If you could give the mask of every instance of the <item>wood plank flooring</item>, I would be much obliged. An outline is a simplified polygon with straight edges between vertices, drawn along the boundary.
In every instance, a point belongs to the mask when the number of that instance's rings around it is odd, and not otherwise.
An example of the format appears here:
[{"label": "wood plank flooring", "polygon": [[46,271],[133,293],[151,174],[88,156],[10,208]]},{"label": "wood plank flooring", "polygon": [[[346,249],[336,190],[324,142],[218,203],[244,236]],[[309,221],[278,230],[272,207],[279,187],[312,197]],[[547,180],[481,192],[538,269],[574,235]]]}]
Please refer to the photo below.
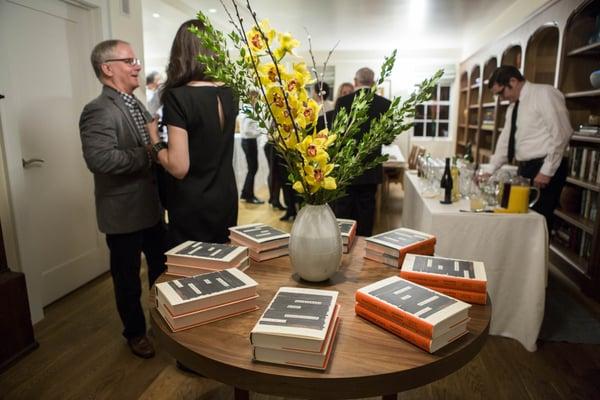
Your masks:
[{"label": "wood plank flooring", "polygon": [[[159,348],[155,359],[143,360],[132,355],[120,335],[121,327],[114,303],[112,284],[109,274],[105,274],[47,307],[45,319],[35,326],[35,335],[41,346],[0,375],[0,399],[173,399],[177,400],[198,399],[230,399],[233,395],[233,389],[213,381],[180,371],[171,357]],[[529,353],[516,341],[500,337],[490,337],[480,354],[473,361],[457,372],[432,384],[403,393],[400,397],[406,399],[600,399],[600,346],[548,342],[541,343],[537,352]],[[392,185],[389,197],[384,203],[376,224],[376,231],[381,232],[400,225],[402,193],[399,185]],[[240,202],[239,223],[248,223],[261,221],[289,230],[292,223],[277,220],[284,212],[275,212],[267,205],[252,205]],[[280,400],[280,397],[252,394],[251,398],[257,400]],[[265,192],[258,192],[259,197],[265,198]]]}]

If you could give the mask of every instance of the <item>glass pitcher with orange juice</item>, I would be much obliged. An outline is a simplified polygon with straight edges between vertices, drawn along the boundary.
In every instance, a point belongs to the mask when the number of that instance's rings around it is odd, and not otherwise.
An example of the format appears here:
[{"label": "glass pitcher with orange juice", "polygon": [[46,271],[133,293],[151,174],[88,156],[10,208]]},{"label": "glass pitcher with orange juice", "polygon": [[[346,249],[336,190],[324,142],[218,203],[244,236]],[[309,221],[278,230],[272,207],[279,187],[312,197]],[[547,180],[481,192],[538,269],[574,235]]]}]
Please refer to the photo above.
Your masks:
[{"label": "glass pitcher with orange juice", "polygon": [[[533,206],[538,201],[540,194],[539,188],[530,186],[530,180],[521,176],[516,176],[503,182],[502,195],[500,202],[500,206],[493,211],[500,213],[527,213],[529,208]],[[534,199],[530,201],[531,190],[535,192]]]}]

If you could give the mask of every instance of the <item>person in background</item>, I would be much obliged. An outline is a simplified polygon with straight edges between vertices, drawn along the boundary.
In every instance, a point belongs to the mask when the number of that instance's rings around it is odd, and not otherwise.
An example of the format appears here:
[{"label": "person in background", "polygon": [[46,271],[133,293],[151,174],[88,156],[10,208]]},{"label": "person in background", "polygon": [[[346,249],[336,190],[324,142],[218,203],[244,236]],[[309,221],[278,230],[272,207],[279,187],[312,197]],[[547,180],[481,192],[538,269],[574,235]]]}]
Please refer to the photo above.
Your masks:
[{"label": "person in background", "polygon": [[352,83],[348,82],[343,82],[338,88],[336,99],[336,104],[338,99],[354,92],[354,86]]},{"label": "person in background", "polygon": [[573,132],[563,94],[550,85],[527,82],[515,66],[503,65],[494,71],[489,79],[488,87],[503,100],[508,100],[510,104],[507,109],[504,127],[499,137],[494,154],[489,161],[495,169],[499,168],[502,164],[516,162],[518,166],[518,174],[530,179],[532,184],[540,189],[540,198],[532,208],[546,218],[548,232],[552,227],[553,212],[558,204],[561,192],[567,178],[567,160],[563,156]]},{"label": "person in background", "polygon": [[328,84],[324,82],[316,82],[313,87],[313,93],[312,98],[321,106],[317,122],[317,131],[323,130],[326,126],[330,129],[332,122],[332,118],[334,114],[334,105],[333,101],[329,100],[330,94],[331,93],[330,88]]},{"label": "person in background", "polygon": [[118,313],[124,326],[123,334],[132,352],[141,358],[149,358],[155,355],[154,347],[146,335],[146,321],[140,300],[142,289],[140,275],[141,253],[145,253],[148,270],[148,278],[150,287],[165,269],[164,225],[150,154],[148,123],[153,118],[132,92],[139,86],[138,77],[142,67],[131,46],[126,42],[119,40],[108,40],[95,45],[91,55],[91,61],[95,74],[103,85],[102,94],[84,107],[79,124],[84,158],[89,169],[94,175],[95,196],[98,226],[100,231],[106,234],[106,241],[110,251],[110,269],[113,282]]},{"label": "person in background", "polygon": [[160,74],[156,71],[151,71],[146,77],[146,94],[147,98],[148,110],[153,116],[157,116],[161,107],[159,92],[158,94],[160,83]]},{"label": "person in background", "polygon": [[[167,142],[168,138],[165,127],[162,122],[162,106],[160,100],[160,95],[161,75],[156,71],[151,71],[146,77],[146,94],[148,110],[153,117],[158,120],[158,130],[162,141]],[[163,167],[159,164],[155,164],[155,168],[158,187],[161,204],[164,209],[168,209],[167,201],[166,198],[167,174]]]},{"label": "person in background", "polygon": [[[257,138],[260,134],[264,134],[267,132],[258,126],[258,123],[250,118],[242,111],[238,116],[241,137],[241,145],[247,161],[248,168],[241,194],[241,199],[253,204],[262,204],[265,202],[255,197],[254,188],[255,177],[258,170],[258,151]],[[253,90],[249,93],[252,104],[256,104],[258,92]],[[250,107],[249,105],[244,107]]]},{"label": "person in background", "polygon": [[[382,182],[383,177],[382,166],[378,166],[368,170],[356,178],[347,188],[347,195],[335,201],[333,209],[335,214],[338,218],[349,218],[357,221],[357,234],[363,236],[371,236],[374,223],[377,185]],[[365,67],[358,70],[355,75],[354,86],[356,90],[352,93],[337,99],[335,111],[336,113],[343,108],[349,112],[355,97],[362,90],[369,90],[375,83],[375,76],[373,70]],[[378,118],[389,109],[391,102],[381,96],[375,94],[368,111],[368,119],[361,127],[355,139],[360,142],[363,136],[369,129],[372,120]],[[382,154],[380,149],[369,157],[373,158]]]},{"label": "person in background", "polygon": [[188,29],[193,26],[200,30],[206,29],[199,20],[193,19],[182,24],[177,32],[172,45],[167,71],[167,78],[161,92],[164,121],[167,127],[169,139],[168,144],[160,140],[155,123],[151,125],[150,133],[153,156],[168,171],[167,199],[169,215],[168,240],[171,247],[188,240],[219,243],[228,242],[228,228],[237,224],[238,205],[237,190],[232,162],[233,156],[235,122],[238,111],[238,102],[231,89],[215,81],[205,73],[205,66],[196,59],[198,54],[211,55],[210,51],[202,46],[200,40]]}]

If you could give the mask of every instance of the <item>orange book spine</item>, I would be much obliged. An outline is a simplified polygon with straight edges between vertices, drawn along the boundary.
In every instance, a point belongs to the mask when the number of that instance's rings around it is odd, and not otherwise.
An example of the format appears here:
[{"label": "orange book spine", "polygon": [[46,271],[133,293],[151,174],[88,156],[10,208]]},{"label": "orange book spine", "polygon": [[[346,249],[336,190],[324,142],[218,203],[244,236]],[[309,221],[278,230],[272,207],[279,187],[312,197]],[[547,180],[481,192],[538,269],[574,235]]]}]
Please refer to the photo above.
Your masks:
[{"label": "orange book spine", "polygon": [[379,314],[394,320],[394,322],[407,328],[413,330],[423,336],[429,337],[433,337],[433,326],[428,324],[416,317],[397,308],[395,308],[375,297],[371,296],[357,290],[355,297],[356,301],[364,307],[366,307]]},{"label": "orange book spine", "polygon": [[363,307],[359,304],[356,304],[355,309],[356,314],[389,331],[407,341],[426,351],[430,352],[431,346],[431,339],[425,337],[400,325],[396,324],[392,321]]},{"label": "orange book spine", "polygon": [[467,279],[458,279],[450,276],[401,270],[400,275],[403,278],[422,285],[429,286],[434,286],[440,288],[456,289],[459,290],[480,292],[485,294],[486,290],[486,282],[484,281]]},{"label": "orange book spine", "polygon": [[455,289],[439,287],[432,286],[424,284],[431,289],[463,301],[474,304],[480,304],[485,305],[487,301],[487,296],[485,292],[477,292]]}]

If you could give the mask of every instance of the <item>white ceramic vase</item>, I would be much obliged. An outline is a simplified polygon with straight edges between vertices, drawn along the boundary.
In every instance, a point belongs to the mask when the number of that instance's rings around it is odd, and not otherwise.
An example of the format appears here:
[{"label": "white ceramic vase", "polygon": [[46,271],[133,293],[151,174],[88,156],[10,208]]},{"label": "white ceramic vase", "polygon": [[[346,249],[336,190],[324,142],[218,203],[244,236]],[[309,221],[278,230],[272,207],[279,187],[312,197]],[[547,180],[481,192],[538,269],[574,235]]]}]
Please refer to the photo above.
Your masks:
[{"label": "white ceramic vase", "polygon": [[318,282],[326,280],[335,274],[340,265],[342,254],[342,241],[339,227],[336,218],[328,204],[323,205],[306,205],[301,208],[292,227],[289,249],[292,267],[299,277],[307,281]]}]

